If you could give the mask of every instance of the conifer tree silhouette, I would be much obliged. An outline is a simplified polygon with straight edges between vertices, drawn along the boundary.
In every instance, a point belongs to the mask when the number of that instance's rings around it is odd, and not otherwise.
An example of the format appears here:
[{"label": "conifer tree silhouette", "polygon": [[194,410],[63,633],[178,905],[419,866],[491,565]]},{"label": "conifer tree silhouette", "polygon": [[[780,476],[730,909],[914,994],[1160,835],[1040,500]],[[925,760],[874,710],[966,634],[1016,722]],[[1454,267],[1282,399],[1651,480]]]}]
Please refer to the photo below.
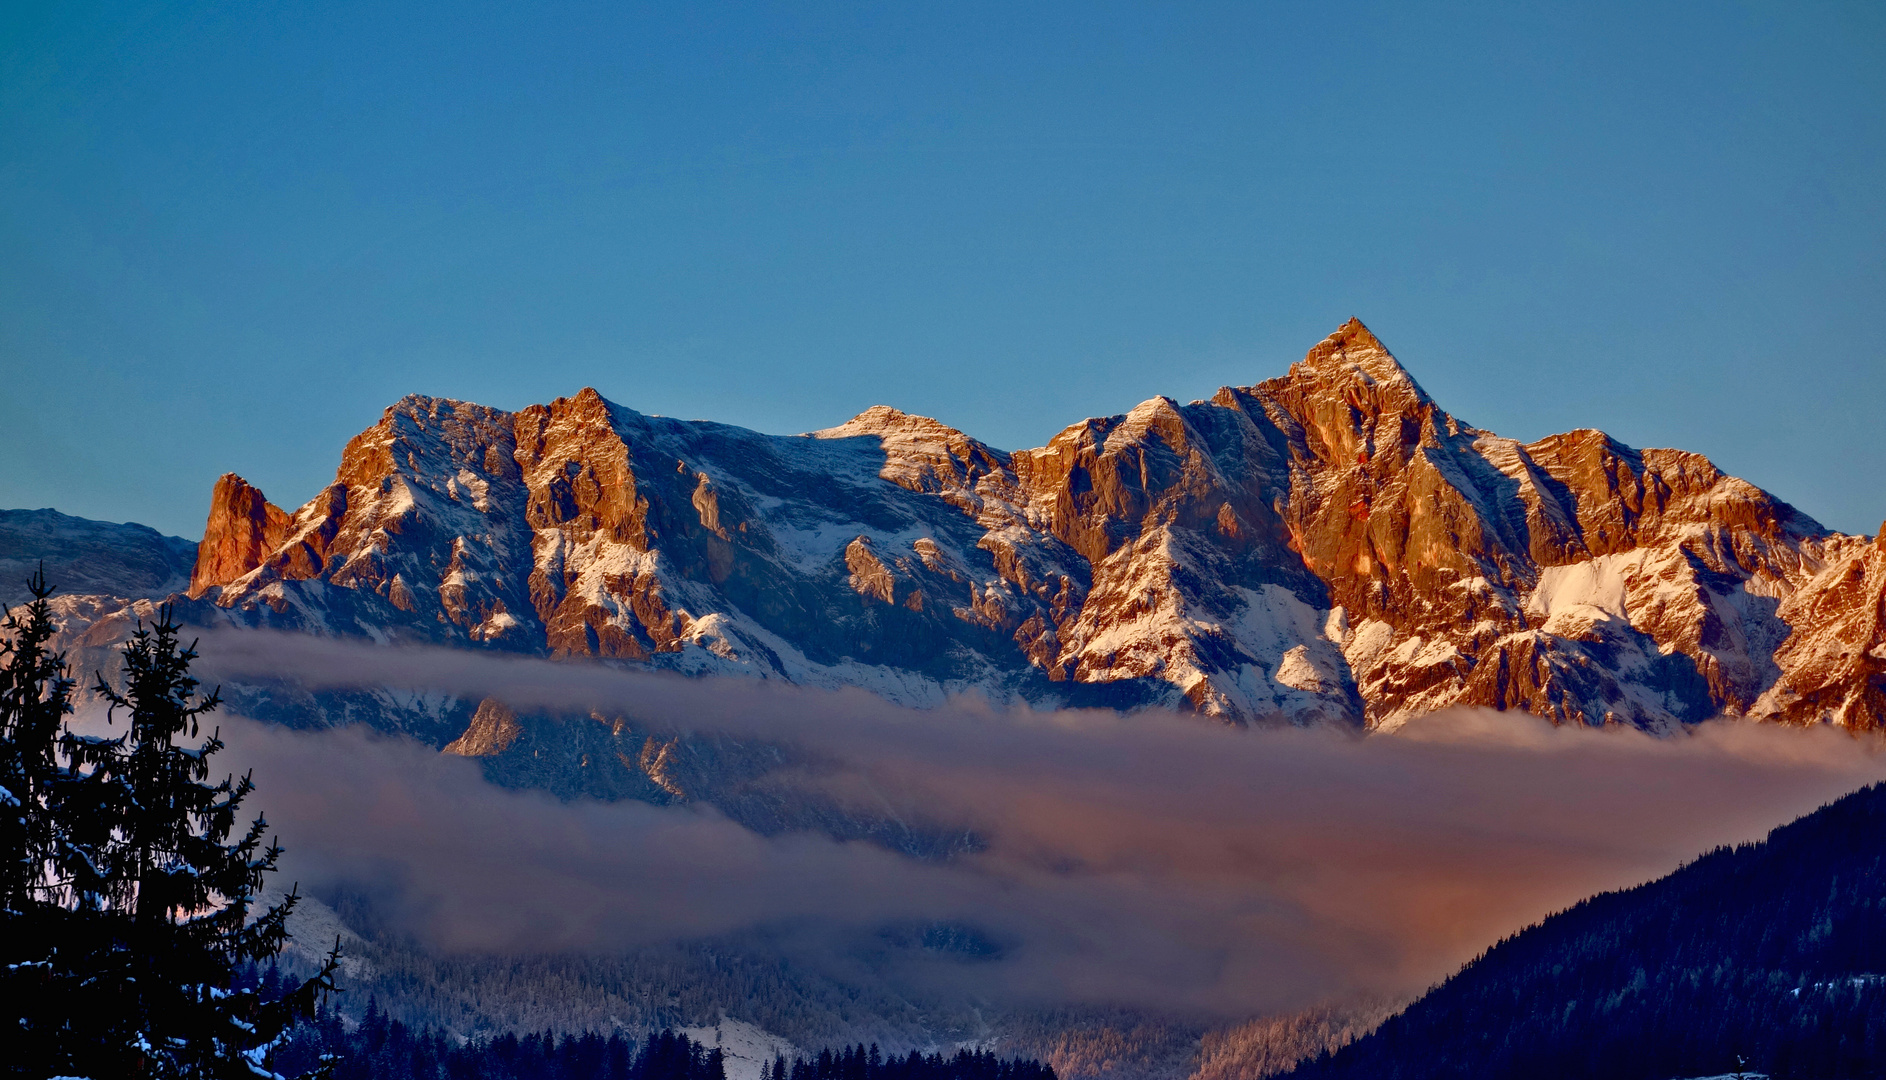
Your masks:
[{"label": "conifer tree silhouette", "polygon": [[0,1061],[12,1062],[15,1073],[24,1073],[38,1057],[37,1048],[64,1017],[75,983],[59,964],[60,943],[69,939],[71,911],[54,901],[63,884],[57,869],[70,859],[60,859],[63,839],[50,810],[64,799],[64,773],[57,756],[57,740],[75,688],[63,658],[48,647],[55,630],[42,570],[28,582],[33,599],[21,609],[7,612],[0,641],[0,1001],[9,1022],[0,1025]]},{"label": "conifer tree silhouette", "polygon": [[200,720],[220,705],[218,693],[200,697],[188,667],[198,654],[183,645],[168,605],[149,628],[140,623],[123,653],[123,692],[99,675],[95,688],[115,726],[122,712],[127,731],[115,737],[86,736],[61,727],[74,689],[63,658],[47,650],[54,628],[43,575],[36,575],[24,613],[8,615],[0,655],[0,841],[5,995],[21,1019],[0,1026],[0,1058],[25,1075],[228,1077],[267,1077],[270,1054],[293,1024],[313,1015],[318,996],[335,988],[339,942],[314,978],[276,988],[272,998],[235,984],[239,967],[278,955],[287,940],[286,920],[299,898],[293,891],[280,903],[259,908],[257,893],[281,854],[260,815],[232,842],[242,804],[255,788],[250,775],[209,783],[211,759],[225,747],[216,730],[203,738]]}]

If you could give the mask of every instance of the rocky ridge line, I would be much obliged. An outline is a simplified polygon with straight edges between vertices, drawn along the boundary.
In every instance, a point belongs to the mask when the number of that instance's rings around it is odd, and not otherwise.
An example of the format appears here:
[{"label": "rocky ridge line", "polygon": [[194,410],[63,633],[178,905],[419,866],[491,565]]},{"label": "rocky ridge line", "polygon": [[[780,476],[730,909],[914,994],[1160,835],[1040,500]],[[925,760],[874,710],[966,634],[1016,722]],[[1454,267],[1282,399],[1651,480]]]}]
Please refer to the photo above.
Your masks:
[{"label": "rocky ridge line", "polygon": [[1004,453],[936,421],[877,406],[836,428],[790,437],[635,413],[589,390],[514,413],[436,398],[406,397],[346,447],[334,484],[289,516],[233,475],[219,481],[191,589],[205,617],[312,632],[644,663],[693,674],[753,674],[813,685],[857,685],[914,705],[970,689],[1002,699],[1101,705],[1179,704],[1234,722],[1329,721],[1389,729],[1420,713],[1455,704],[1526,710],[1562,723],[1625,724],[1665,731],[1721,713],[1872,729],[1886,723],[1882,552],[1867,538],[1839,535],[1694,453],[1634,449],[1589,429],[1518,444],[1447,414],[1361,323],[1352,319],[1279,377],[1184,405],[1165,397],[1066,428],[1042,448]]}]

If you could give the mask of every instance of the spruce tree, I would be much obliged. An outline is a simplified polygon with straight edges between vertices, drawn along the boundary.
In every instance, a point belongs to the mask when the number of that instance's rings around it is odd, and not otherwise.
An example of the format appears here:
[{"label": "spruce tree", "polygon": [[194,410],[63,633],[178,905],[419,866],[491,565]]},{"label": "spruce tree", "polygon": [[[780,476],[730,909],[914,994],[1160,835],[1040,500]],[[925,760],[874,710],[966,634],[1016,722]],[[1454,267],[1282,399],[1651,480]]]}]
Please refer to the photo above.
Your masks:
[{"label": "spruce tree", "polygon": [[95,691],[108,705],[108,722],[126,721],[125,733],[113,739],[50,731],[71,706],[64,660],[47,652],[52,623],[42,580],[24,617],[9,618],[4,670],[0,672],[0,714],[7,741],[0,755],[8,801],[0,822],[6,858],[7,995],[21,1004],[21,1022],[0,1045],[13,1068],[41,1076],[267,1077],[270,1052],[297,1020],[312,1016],[318,995],[333,988],[339,942],[320,973],[269,998],[235,982],[239,968],[279,954],[297,895],[258,911],[257,893],[281,853],[259,816],[232,842],[243,803],[255,788],[249,775],[209,783],[211,758],[225,747],[216,730],[203,737],[200,720],[219,706],[219,695],[198,696],[189,668],[197,653],[182,644],[167,605],[152,628],[140,624],[124,651],[123,692],[99,676]]},{"label": "spruce tree", "polygon": [[0,860],[0,914],[9,922],[7,963],[22,962],[13,951],[26,944],[12,920],[27,917],[43,892],[45,866],[52,854],[55,838],[46,815],[36,810],[52,799],[57,780],[56,743],[74,687],[63,657],[47,648],[55,630],[47,597],[51,595],[41,571],[28,584],[34,598],[23,610],[6,612],[0,644]]},{"label": "spruce tree", "polygon": [[61,883],[54,867],[62,843],[49,809],[61,801],[64,771],[58,760],[57,741],[75,689],[63,657],[48,648],[55,631],[48,599],[51,593],[41,571],[28,583],[33,598],[24,608],[6,612],[0,643],[0,1022],[0,1056],[16,1073],[28,1069],[63,1018],[75,981],[59,966],[59,943],[68,937],[70,911],[58,902]]}]

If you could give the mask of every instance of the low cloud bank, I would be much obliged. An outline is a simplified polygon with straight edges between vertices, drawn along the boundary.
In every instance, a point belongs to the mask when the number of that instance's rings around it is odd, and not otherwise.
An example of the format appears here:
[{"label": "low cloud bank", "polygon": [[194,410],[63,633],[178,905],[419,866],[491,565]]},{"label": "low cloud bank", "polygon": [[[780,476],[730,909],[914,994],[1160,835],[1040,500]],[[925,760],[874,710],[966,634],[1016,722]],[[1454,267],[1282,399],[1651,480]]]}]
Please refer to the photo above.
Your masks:
[{"label": "low cloud bank", "polygon": [[486,785],[476,763],[355,729],[302,733],[232,718],[224,723],[232,764],[254,767],[264,807],[303,882],[385,882],[406,927],[442,949],[606,949],[762,928],[856,952],[890,926],[941,923],[973,927],[998,949],[982,959],[925,961],[909,975],[995,999],[1037,1002],[1101,1001],[1245,1014],[1293,1008],[1337,993],[1416,991],[1505,935],[1592,892],[1644,882],[1717,845],[1744,841],[1886,773],[1877,745],[1836,732],[1721,723],[1663,741],[1634,732],[1554,729],[1525,715],[1455,711],[1418,720],[1395,735],[1361,738],[1333,731],[1229,730],[1185,714],[1002,710],[969,700],[930,710],[903,709],[861,692],[821,692],[758,680],[704,680],[442,649],[391,649],[292,635],[230,631],[204,639],[202,670],[211,679],[293,678],[315,688],[382,687],[501,698],[520,710],[602,711],[668,730],[788,743],[839,765],[803,780],[882,812],[958,824],[988,839],[986,849],[947,863],[923,863],[867,845],[802,834],[764,839],[702,808],[562,801]]}]

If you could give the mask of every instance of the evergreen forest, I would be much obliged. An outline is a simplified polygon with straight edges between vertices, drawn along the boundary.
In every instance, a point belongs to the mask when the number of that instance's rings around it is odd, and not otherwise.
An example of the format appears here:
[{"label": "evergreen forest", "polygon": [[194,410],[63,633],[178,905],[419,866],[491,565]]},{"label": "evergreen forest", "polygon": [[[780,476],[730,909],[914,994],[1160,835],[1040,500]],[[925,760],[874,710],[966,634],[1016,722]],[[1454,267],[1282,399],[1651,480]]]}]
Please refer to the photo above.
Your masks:
[{"label": "evergreen forest", "polygon": [[[727,1080],[723,1054],[667,1029],[638,1040],[617,1031],[611,1034],[507,1033],[489,1038],[461,1040],[436,1027],[413,1028],[389,1016],[370,1000],[363,1020],[351,1025],[337,1009],[322,1007],[314,1023],[298,1028],[276,1052],[276,1067],[284,1071],[311,1073],[328,1066],[332,1080]],[[763,1066],[762,1080],[1056,1080],[1053,1069],[1034,1060],[1002,1059],[987,1051],[962,1049],[951,1055],[915,1051],[886,1057],[875,1044],[854,1046],[788,1062],[782,1057]],[[267,997],[273,973],[264,977],[261,995]]]}]

